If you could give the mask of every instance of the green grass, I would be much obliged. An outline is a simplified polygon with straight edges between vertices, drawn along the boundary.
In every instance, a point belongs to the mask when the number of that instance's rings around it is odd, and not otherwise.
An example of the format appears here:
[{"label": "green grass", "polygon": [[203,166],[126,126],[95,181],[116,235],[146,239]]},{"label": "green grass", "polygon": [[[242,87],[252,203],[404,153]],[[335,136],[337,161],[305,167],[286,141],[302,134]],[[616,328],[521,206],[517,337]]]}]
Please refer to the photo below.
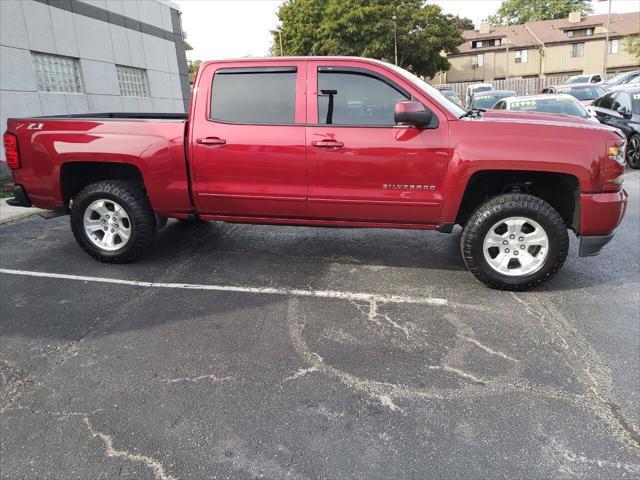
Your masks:
[{"label": "green grass", "polygon": [[13,197],[13,193],[8,191],[7,189],[7,185],[3,183],[0,183],[0,198],[4,198]]}]

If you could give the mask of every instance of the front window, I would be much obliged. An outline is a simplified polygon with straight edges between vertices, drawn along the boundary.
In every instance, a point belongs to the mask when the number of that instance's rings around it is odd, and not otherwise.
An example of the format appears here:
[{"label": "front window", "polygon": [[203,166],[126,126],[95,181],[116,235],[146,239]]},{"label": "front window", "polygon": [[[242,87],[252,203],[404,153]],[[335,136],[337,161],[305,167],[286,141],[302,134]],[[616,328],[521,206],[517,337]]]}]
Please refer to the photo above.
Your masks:
[{"label": "front window", "polygon": [[362,125],[391,126],[395,125],[394,115],[396,103],[405,100],[409,100],[410,96],[397,87],[372,74],[361,71],[348,71],[328,68],[318,70],[318,124],[349,125],[355,126]]},{"label": "front window", "polygon": [[587,75],[582,75],[578,76],[571,77],[567,80],[567,84],[582,83],[588,83],[590,77]]},{"label": "front window", "polygon": [[258,67],[256,68],[224,68],[216,71],[213,79],[210,116],[212,120],[231,123],[250,124],[294,124],[295,100],[295,90],[297,71],[296,67]]},{"label": "front window", "polygon": [[583,57],[584,53],[584,43],[573,43],[575,44],[571,44],[571,57]]},{"label": "front window", "polygon": [[467,111],[457,104],[444,96],[441,92],[426,82],[415,75],[402,68],[392,64],[386,64],[385,66],[391,69],[417,88],[435,100],[435,101],[452,114],[459,117]]}]

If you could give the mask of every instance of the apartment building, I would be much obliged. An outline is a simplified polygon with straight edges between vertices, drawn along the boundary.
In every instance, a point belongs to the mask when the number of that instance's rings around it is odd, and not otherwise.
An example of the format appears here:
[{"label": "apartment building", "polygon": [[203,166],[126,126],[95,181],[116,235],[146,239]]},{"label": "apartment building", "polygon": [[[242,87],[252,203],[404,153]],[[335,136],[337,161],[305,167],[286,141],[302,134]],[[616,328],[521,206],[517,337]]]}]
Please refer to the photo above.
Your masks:
[{"label": "apartment building", "polygon": [[463,33],[465,41],[459,48],[460,54],[448,55],[452,69],[434,77],[441,83],[447,83],[500,80],[507,78],[526,78],[557,75],[569,75],[583,73],[603,73],[605,68],[605,49],[606,53],[607,74],[639,68],[638,61],[624,50],[624,37],[640,33],[640,12],[619,14],[611,14],[609,21],[609,42],[606,46],[607,15],[580,16],[577,12],[564,19],[541,21],[517,25],[495,27],[484,24],[477,30],[470,30]]}]

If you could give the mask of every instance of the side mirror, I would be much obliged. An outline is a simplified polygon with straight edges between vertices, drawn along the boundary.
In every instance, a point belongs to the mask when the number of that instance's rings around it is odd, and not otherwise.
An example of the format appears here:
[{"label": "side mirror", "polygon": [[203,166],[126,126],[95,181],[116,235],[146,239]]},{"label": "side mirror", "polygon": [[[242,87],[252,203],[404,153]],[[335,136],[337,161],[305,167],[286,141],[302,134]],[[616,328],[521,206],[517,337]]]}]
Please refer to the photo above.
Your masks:
[{"label": "side mirror", "polygon": [[433,118],[433,112],[427,108],[421,103],[417,101],[401,101],[396,104],[394,114],[394,121],[398,124],[410,125],[419,128],[427,127],[431,122]]},{"label": "side mirror", "polygon": [[622,117],[626,119],[630,119],[632,116],[632,114],[627,107],[623,106],[622,106],[617,109],[617,113],[619,113]]}]

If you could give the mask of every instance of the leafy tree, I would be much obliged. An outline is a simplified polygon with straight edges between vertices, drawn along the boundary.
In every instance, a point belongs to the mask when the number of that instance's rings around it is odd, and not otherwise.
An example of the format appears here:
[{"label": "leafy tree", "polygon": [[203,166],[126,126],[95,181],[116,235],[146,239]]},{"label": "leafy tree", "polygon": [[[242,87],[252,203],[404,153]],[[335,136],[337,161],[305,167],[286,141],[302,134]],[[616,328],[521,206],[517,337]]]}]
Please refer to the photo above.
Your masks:
[{"label": "leafy tree", "polygon": [[495,15],[489,17],[488,22],[494,25],[502,25],[506,23],[513,24],[522,24],[526,22],[565,18],[573,11],[578,11],[582,14],[588,14],[593,11],[590,0],[505,0],[500,7]]},{"label": "leafy tree", "polygon": [[636,59],[640,64],[640,36],[629,36],[625,38],[625,51],[631,55],[636,58]]},{"label": "leafy tree", "polygon": [[197,73],[199,67],[202,62],[202,60],[197,59],[199,60],[194,60],[189,66],[188,76],[190,84],[193,85],[195,81],[195,77]]},{"label": "leafy tree", "polygon": [[458,28],[462,31],[470,30],[474,30],[475,26],[472,20],[466,17],[460,17],[456,15],[453,19],[453,20]]},{"label": "leafy tree", "polygon": [[[419,75],[432,76],[439,71],[446,70],[450,67],[448,60],[441,55],[442,51],[457,53],[457,48],[463,41],[460,31],[463,20],[456,21],[456,17],[443,14],[439,6],[426,4],[421,0],[287,0],[281,7],[278,14],[281,24],[283,51],[285,55],[351,55],[393,60],[395,55],[394,40],[397,34],[398,64]],[[280,53],[278,31],[274,31],[272,53]]]}]

